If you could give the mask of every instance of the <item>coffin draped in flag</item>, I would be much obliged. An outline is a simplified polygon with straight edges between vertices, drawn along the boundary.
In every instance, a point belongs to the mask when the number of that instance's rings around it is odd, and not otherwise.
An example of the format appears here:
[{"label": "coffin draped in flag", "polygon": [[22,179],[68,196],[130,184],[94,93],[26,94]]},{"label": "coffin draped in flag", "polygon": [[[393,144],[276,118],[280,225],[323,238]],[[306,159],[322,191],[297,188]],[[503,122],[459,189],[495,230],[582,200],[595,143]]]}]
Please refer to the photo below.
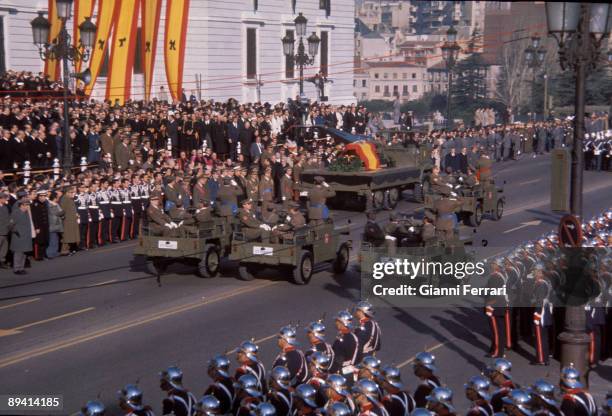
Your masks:
[{"label": "coffin draped in flag", "polygon": [[95,44],[92,50],[90,60],[91,82],[85,88],[85,93],[88,97],[93,89],[106,55],[111,32],[115,19],[115,15],[120,12],[119,0],[98,0],[97,12],[98,14],[96,25],[97,29],[96,33]]},{"label": "coffin draped in flag", "polygon": [[165,56],[165,65],[168,88],[174,100],[180,100],[182,91],[182,80],[183,74],[184,56],[186,45],[186,39],[189,9],[189,0],[167,0],[166,13],[164,50]]},{"label": "coffin draped in flag", "polygon": [[130,97],[133,68],[136,51],[136,38],[138,23],[139,0],[117,0],[121,12],[116,15],[116,20],[113,31],[113,35],[111,47],[111,54],[108,77],[106,87],[106,99],[113,103],[117,102],[122,106]]},{"label": "coffin draped in flag", "polygon": [[142,24],[141,49],[143,52],[143,70],[145,85],[145,101],[149,101],[151,92],[156,53],[156,49],[159,25],[161,10],[162,0],[141,0],[141,7],[142,13],[141,18]]},{"label": "coffin draped in flag", "polygon": [[375,145],[373,143],[362,141],[358,142],[352,143],[346,145],[345,149],[348,151],[354,151],[359,157],[365,166],[366,170],[376,170],[380,168],[380,160],[377,153]]},{"label": "coffin draped in flag", "polygon": [[[57,12],[56,4],[56,0],[48,0],[49,19],[50,25],[48,43],[55,43],[56,42],[62,27],[62,23]],[[48,77],[50,81],[57,81],[60,77],[60,60],[56,59],[48,58],[45,61],[44,74]]]}]

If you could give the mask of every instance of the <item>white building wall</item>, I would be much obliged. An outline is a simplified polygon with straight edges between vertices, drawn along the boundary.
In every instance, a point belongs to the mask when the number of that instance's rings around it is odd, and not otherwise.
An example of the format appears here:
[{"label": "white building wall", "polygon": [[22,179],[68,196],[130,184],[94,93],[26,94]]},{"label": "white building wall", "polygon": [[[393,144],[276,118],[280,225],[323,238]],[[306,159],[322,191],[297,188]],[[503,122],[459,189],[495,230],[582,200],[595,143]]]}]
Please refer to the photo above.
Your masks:
[{"label": "white building wall", "polygon": [[[287,29],[295,29],[293,21],[301,11],[308,20],[308,35],[314,31],[320,36],[321,31],[329,31],[328,78],[334,82],[325,87],[331,103],[351,103],[355,101],[353,95],[354,28],[354,0],[332,0],[330,17],[325,17],[325,10],[319,10],[319,0],[298,0],[295,15],[292,11],[291,0],[259,0],[258,10],[253,12],[253,0],[191,0],[183,78],[183,84],[187,94],[196,89],[195,74],[202,76],[202,98],[212,98],[216,100],[235,98],[241,101],[254,101],[257,97],[257,84],[246,80],[246,27],[257,27],[257,69],[263,83],[261,87],[261,100],[272,102],[283,101],[290,97],[295,98],[299,91],[297,80],[285,80],[285,58],[283,54],[281,40]],[[5,49],[7,53],[7,69],[42,71],[43,64],[38,57],[38,53],[31,41],[32,36],[29,22],[35,17],[38,10],[47,10],[47,0],[0,0],[0,15],[5,15]],[[163,0],[152,92],[156,96],[162,84],[167,91],[163,50],[166,0]],[[142,75],[133,75],[132,89],[133,99],[142,99],[144,89]],[[94,98],[103,98],[105,90],[105,78],[98,78],[93,94]],[[313,65],[305,70],[305,77],[312,76],[319,71],[321,49]],[[305,94],[312,99],[316,99],[316,91],[312,83],[305,82]],[[5,7],[15,8],[15,13],[3,11]],[[300,74],[296,66],[295,75]]]}]

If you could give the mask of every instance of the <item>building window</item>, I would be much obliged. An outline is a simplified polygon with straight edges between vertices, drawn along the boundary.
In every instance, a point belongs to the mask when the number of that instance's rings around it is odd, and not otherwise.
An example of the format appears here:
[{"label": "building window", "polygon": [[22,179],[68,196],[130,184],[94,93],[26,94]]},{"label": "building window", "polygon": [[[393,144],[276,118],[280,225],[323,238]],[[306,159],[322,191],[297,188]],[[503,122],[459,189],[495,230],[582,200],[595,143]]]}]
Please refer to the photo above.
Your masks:
[{"label": "building window", "polygon": [[257,33],[255,28],[247,28],[246,39],[247,52],[246,61],[246,71],[247,79],[255,79],[257,75],[257,48],[256,39]]},{"label": "building window", "polygon": [[319,9],[321,10],[325,10],[326,12],[326,16],[329,17],[331,13],[331,0],[319,0]]},{"label": "building window", "polygon": [[356,80],[353,80],[353,87],[356,87]]},{"label": "building window", "polygon": [[399,87],[398,85],[394,85],[393,90],[393,94],[394,96],[398,96],[399,94]]},{"label": "building window", "polygon": [[416,93],[417,91],[418,93],[418,87],[417,85],[413,85],[412,90],[412,91]]},{"label": "building window", "polygon": [[362,80],[362,87],[366,87],[366,80]]},{"label": "building window", "polygon": [[404,85],[403,87],[402,94],[404,96],[408,96],[408,85]]},{"label": "building window", "polygon": [[417,74],[416,73],[412,73],[412,79],[416,79],[417,78]]},{"label": "building window", "polygon": [[[293,56],[285,56],[285,78],[288,79],[293,79],[295,75],[294,68],[295,63],[294,62]],[[294,38],[294,31],[292,30],[286,30],[286,36],[292,38]]]},{"label": "building window", "polygon": [[389,97],[390,96],[389,87],[390,86],[386,85],[384,87],[384,94],[382,94],[386,97]]},{"label": "building window", "polygon": [[397,79],[398,78],[398,74],[397,73],[393,73],[393,79]]},{"label": "building window", "polygon": [[253,0],[253,11],[256,12],[258,11],[258,0]]},{"label": "building window", "polygon": [[143,74],[143,51],[141,46],[142,40],[142,27],[137,27],[136,37],[134,63],[133,70],[133,74]]},{"label": "building window", "polygon": [[401,74],[403,75],[403,79],[407,79],[408,78],[408,74],[406,73]]},{"label": "building window", "polygon": [[381,86],[377,85],[375,87],[375,93],[380,93],[380,87]]},{"label": "building window", "polygon": [[431,71],[429,74],[429,81],[432,82],[433,82],[434,78],[434,75]]},{"label": "building window", "polygon": [[375,73],[374,75],[375,79],[378,79],[379,77],[379,73]]},{"label": "building window", "polygon": [[320,61],[320,71],[326,76],[328,76],[329,50],[329,32],[325,31],[321,31],[320,36],[321,41],[320,46],[320,54],[321,52]]},{"label": "building window", "polygon": [[388,73],[383,73],[383,77],[384,79],[388,79]]},{"label": "building window", "polygon": [[4,36],[4,16],[0,16],[0,75],[5,73],[6,69],[6,58]]}]

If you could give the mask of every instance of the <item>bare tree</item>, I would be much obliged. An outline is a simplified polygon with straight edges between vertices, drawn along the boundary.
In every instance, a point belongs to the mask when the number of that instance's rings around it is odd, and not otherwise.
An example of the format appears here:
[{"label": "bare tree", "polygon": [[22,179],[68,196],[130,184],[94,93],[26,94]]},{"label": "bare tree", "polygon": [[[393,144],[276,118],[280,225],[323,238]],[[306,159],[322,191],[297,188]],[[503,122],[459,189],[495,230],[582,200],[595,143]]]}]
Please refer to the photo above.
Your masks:
[{"label": "bare tree", "polygon": [[501,64],[497,87],[494,95],[494,99],[502,103],[515,114],[517,109],[522,102],[525,94],[529,71],[525,62],[524,51],[528,43],[524,40],[522,41],[513,41],[506,43],[503,47],[501,57]]}]

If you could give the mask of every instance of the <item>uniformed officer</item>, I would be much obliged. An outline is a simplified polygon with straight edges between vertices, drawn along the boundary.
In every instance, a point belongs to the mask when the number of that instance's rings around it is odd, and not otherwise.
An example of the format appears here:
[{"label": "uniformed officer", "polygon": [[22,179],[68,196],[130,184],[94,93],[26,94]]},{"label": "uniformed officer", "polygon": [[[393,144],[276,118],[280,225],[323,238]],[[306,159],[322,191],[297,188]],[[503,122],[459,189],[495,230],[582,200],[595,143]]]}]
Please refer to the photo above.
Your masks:
[{"label": "uniformed officer", "polygon": [[327,401],[324,407],[327,409],[331,404],[340,402],[344,404],[351,410],[351,414],[355,412],[356,406],[348,391],[347,380],[343,376],[336,374],[330,374],[327,380],[326,389],[326,393]]},{"label": "uniformed officer", "polygon": [[329,218],[329,210],[326,204],[327,199],[336,195],[335,191],[331,189],[329,185],[325,181],[323,177],[319,176],[314,177],[315,186],[308,190],[309,205],[308,206],[308,215],[309,223],[313,225],[319,225]]},{"label": "uniformed officer", "polygon": [[427,402],[426,408],[434,412],[439,416],[452,416],[456,414],[452,401],[453,394],[451,390],[447,387],[435,387],[432,391],[426,398]]},{"label": "uniformed officer", "polygon": [[331,402],[323,409],[322,413],[329,416],[352,416],[354,412],[351,408],[344,403],[340,402]]},{"label": "uniformed officer", "polygon": [[246,191],[247,199],[250,199],[256,202],[259,198],[259,180],[258,171],[257,167],[252,167],[249,172],[249,174],[246,183]]},{"label": "uniformed officer", "polygon": [[503,405],[503,412],[509,415],[518,416],[532,416],[533,412],[531,407],[532,401],[531,396],[528,391],[520,389],[512,389],[507,396],[503,397],[502,401]]},{"label": "uniformed officer", "polygon": [[335,324],[338,331],[338,334],[332,346],[334,353],[334,360],[329,373],[339,373],[346,377],[350,377],[355,371],[355,365],[360,358],[360,347],[359,340],[353,331],[354,326],[353,321],[353,317],[346,309],[338,313],[335,318]]},{"label": "uniformed officer", "polygon": [[100,189],[96,194],[96,198],[101,216],[99,223],[100,231],[100,239],[98,243],[101,246],[107,243],[111,243],[112,230],[111,225],[112,220],[111,201],[109,193],[109,183],[107,179],[103,179],[100,183]]},{"label": "uniformed officer", "polygon": [[163,399],[162,406],[162,414],[167,415],[171,414],[175,416],[192,416],[195,412],[195,406],[197,401],[194,395],[183,387],[182,382],[183,374],[181,369],[175,366],[172,366],[160,373],[160,388],[167,393],[167,397]]},{"label": "uniformed officer", "polygon": [[511,362],[503,358],[494,359],[493,367],[485,369],[485,373],[491,382],[498,389],[493,392],[490,402],[493,408],[494,412],[501,412],[503,405],[502,399],[508,395],[511,390],[518,388],[512,380],[511,373],[512,366]]},{"label": "uniformed officer", "polygon": [[366,301],[359,301],[355,307],[354,316],[358,321],[358,325],[355,329],[355,334],[358,338],[361,349],[360,354],[363,355],[368,355],[380,350],[381,346],[381,332],[379,324],[374,319],[374,312],[373,305]]},{"label": "uniformed officer", "polygon": [[293,394],[293,400],[294,416],[304,416],[311,415],[315,414],[319,406],[316,401],[316,397],[317,393],[316,389],[310,384],[304,384],[297,386]]},{"label": "uniformed officer", "polygon": [[263,396],[260,383],[258,382],[257,377],[252,374],[244,374],[238,378],[235,385],[236,391],[236,399],[233,414],[236,416],[252,416],[257,405],[258,405],[262,402]]},{"label": "uniformed officer", "polygon": [[294,387],[305,382],[308,378],[308,368],[304,354],[298,347],[297,334],[296,328],[288,324],[280,329],[277,340],[277,344],[281,351],[274,360],[273,367],[281,366],[286,367],[289,371],[291,382],[291,387]]},{"label": "uniformed officer", "polygon": [[274,406],[277,416],[289,416],[293,408],[291,389],[294,378],[291,375],[289,370],[282,366],[275,366],[270,373],[269,388],[267,395],[267,402]]},{"label": "uniformed officer", "polygon": [[483,153],[478,160],[476,166],[476,177],[480,183],[484,184],[488,184],[492,177],[491,167],[492,165],[492,161],[487,153]]},{"label": "uniformed officer", "polygon": [[272,178],[272,170],[268,167],[264,172],[264,176],[260,179],[258,192],[259,196],[259,201],[261,201],[261,205],[262,211],[266,209],[267,205],[273,203],[274,199],[274,182]]},{"label": "uniformed officer", "polygon": [[355,402],[358,407],[358,415],[361,416],[390,416],[389,415],[385,407],[380,403],[380,392],[378,386],[374,381],[366,379],[359,379],[353,387],[352,391]]},{"label": "uniformed officer", "polygon": [[279,215],[276,210],[275,204],[270,203],[263,209],[261,213],[261,217],[264,223],[265,223],[271,227],[276,227],[278,224],[280,219]]},{"label": "uniformed officer", "polygon": [[559,408],[559,404],[555,397],[555,386],[543,379],[537,379],[530,389],[530,392],[532,400],[532,408],[534,412],[534,415],[541,416],[563,416]]},{"label": "uniformed officer", "polygon": [[534,270],[535,284],[533,294],[533,304],[534,308],[533,317],[533,324],[535,336],[535,359],[531,364],[540,365],[549,365],[549,331],[553,322],[553,306],[550,300],[551,292],[551,286],[544,276],[544,269],[542,265],[538,264]]},{"label": "uniformed officer", "polygon": [[324,353],[333,361],[334,352],[332,346],[326,341],[325,336],[326,328],[321,319],[310,323],[305,329],[308,339],[310,343],[310,347],[305,353],[307,358],[315,352],[320,352]]},{"label": "uniformed officer", "polygon": [[87,184],[81,183],[78,187],[79,193],[75,197],[75,203],[77,210],[77,220],[79,225],[80,243],[80,249],[88,249],[87,242],[89,241],[90,231],[90,225],[91,219],[89,210],[90,199]]},{"label": "uniformed officer", "polygon": [[132,231],[133,221],[133,210],[130,195],[130,180],[126,178],[122,182],[122,186],[119,191],[121,196],[123,211],[123,219],[121,229],[121,241],[129,239]]},{"label": "uniformed officer", "polygon": [[445,241],[449,241],[453,239],[455,235],[455,229],[457,225],[457,217],[455,213],[455,209],[462,207],[462,201],[454,197],[443,197],[434,201],[433,207],[436,214],[435,222],[434,225],[439,237]]},{"label": "uniformed officer", "polygon": [[90,227],[89,238],[87,242],[87,248],[93,248],[94,246],[101,245],[101,229],[100,224],[101,214],[99,204],[98,206],[97,194],[99,191],[99,186],[97,182],[92,182],[88,195],[89,200],[88,202],[89,212],[89,216],[91,220]]},{"label": "uniformed officer", "polygon": [[472,403],[465,416],[493,416],[494,412],[490,402],[489,404],[490,398],[489,390],[490,386],[490,381],[483,376],[480,375],[471,377],[469,381],[464,385],[466,398]]},{"label": "uniformed officer", "polygon": [[195,416],[220,416],[227,413],[222,412],[221,405],[219,401],[215,396],[209,395],[205,395],[197,402],[195,410]]},{"label": "uniformed officer", "polygon": [[384,232],[376,221],[376,211],[369,211],[366,213],[367,221],[364,230],[363,241],[371,244],[375,247],[379,247],[383,245],[386,241],[386,237]]},{"label": "uniformed officer", "polygon": [[435,374],[436,370],[435,361],[435,357],[430,352],[420,352],[415,357],[413,365],[414,374],[419,378],[419,384],[414,394],[414,399],[417,407],[424,407],[427,403],[427,397],[433,390],[441,385],[440,381]]},{"label": "uniformed officer", "polygon": [[85,406],[81,407],[81,412],[77,416],[104,416],[106,410],[102,402],[98,401],[88,401]]},{"label": "uniformed officer", "polygon": [[177,226],[167,214],[163,210],[161,202],[161,193],[155,190],[150,197],[150,204],[146,212],[146,216],[148,220],[148,225],[149,231],[153,233],[153,235],[162,235],[166,236],[170,234],[173,229],[177,228]]},{"label": "uniformed officer", "polygon": [[362,358],[361,362],[357,366],[357,371],[356,369],[354,380],[366,379],[378,382],[378,379],[380,376],[381,361],[373,355],[367,355]]},{"label": "uniformed officer", "polygon": [[239,366],[236,370],[234,375],[234,379],[237,380],[243,375],[250,374],[256,378],[259,391],[267,391],[266,380],[266,374],[264,366],[259,361],[257,357],[258,347],[253,341],[243,341],[237,349],[236,356]]},{"label": "uniformed officer", "polygon": [[560,408],[561,412],[566,416],[597,416],[597,407],[591,394],[585,389],[583,384],[579,381],[580,377],[580,372],[571,365],[562,369],[559,386],[563,395]]},{"label": "uniformed officer", "polygon": [[414,399],[405,388],[404,384],[401,380],[401,374],[399,368],[394,366],[386,366],[381,369],[378,379],[380,386],[385,394],[382,399],[382,403],[390,416],[408,416],[417,407]]},{"label": "uniformed officer", "polygon": [[143,405],[143,393],[135,384],[129,384],[119,391],[119,406],[123,412],[124,416],[155,416],[150,406],[146,405]]},{"label": "uniformed officer", "polygon": [[286,167],[285,172],[280,182],[280,195],[283,206],[286,210],[288,208],[288,204],[293,200],[294,184],[292,174],[292,167]]},{"label": "uniformed officer", "polygon": [[246,199],[242,203],[242,208],[239,212],[239,218],[241,226],[241,231],[248,241],[255,241],[258,239],[265,241],[269,240],[271,227],[258,220],[253,209],[253,201]]},{"label": "uniformed officer", "polygon": [[238,197],[242,195],[242,191],[235,180],[230,177],[225,176],[219,189],[217,195],[217,199],[216,210],[218,215],[224,217],[232,217],[238,213]]},{"label": "uniformed officer", "polygon": [[119,180],[113,180],[112,184],[112,188],[109,192],[111,208],[112,217],[111,232],[111,238],[113,243],[116,243],[120,241],[121,231],[123,220],[124,211],[123,208],[123,202],[121,196],[120,189],[120,185],[121,185]]},{"label": "uniformed officer", "polygon": [[218,401],[219,414],[226,414],[231,411],[235,396],[233,381],[229,375],[230,361],[224,354],[217,354],[208,363],[207,373],[213,382],[205,391],[203,395],[209,395],[215,397]]},{"label": "uniformed officer", "polygon": [[[488,318],[490,330],[491,344],[489,351],[488,356],[493,358],[504,357],[504,352],[505,344],[504,340],[506,332],[510,330],[509,326],[510,322],[507,318],[507,313],[508,307],[506,298],[502,295],[490,295],[485,298],[485,314]],[[487,288],[494,289],[503,288],[506,282],[502,269],[503,262],[499,259],[491,264],[491,272],[487,284]]]},{"label": "uniformed officer", "polygon": [[130,231],[130,238],[134,239],[138,237],[139,233],[142,214],[144,209],[143,204],[141,193],[141,181],[139,175],[134,175],[132,179],[132,183],[128,186],[131,204],[132,212],[133,212],[132,225]]},{"label": "uniformed officer", "polygon": [[310,377],[306,383],[311,386],[317,391],[314,399],[318,407],[322,407],[326,401],[325,391],[327,387],[327,382],[328,374],[332,361],[326,353],[318,351],[315,351],[307,357],[309,376]]}]

